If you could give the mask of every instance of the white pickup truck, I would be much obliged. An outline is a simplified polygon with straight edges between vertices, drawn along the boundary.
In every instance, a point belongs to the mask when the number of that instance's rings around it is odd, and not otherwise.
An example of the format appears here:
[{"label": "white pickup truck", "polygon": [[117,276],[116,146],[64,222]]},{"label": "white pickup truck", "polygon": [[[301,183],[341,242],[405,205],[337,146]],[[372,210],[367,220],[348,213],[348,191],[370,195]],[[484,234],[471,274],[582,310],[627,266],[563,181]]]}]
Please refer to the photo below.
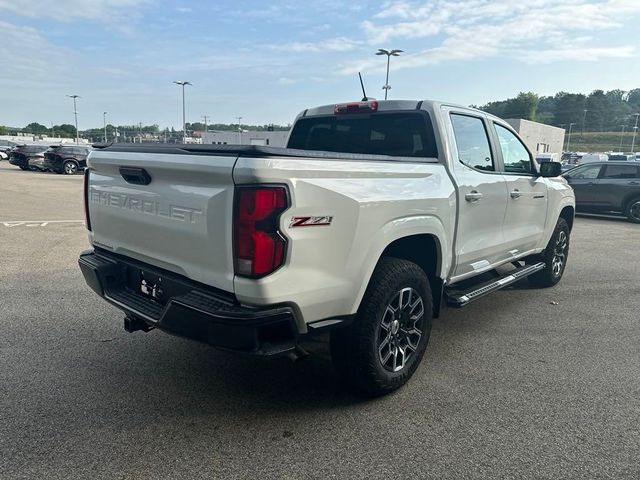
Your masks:
[{"label": "white pickup truck", "polygon": [[510,125],[482,111],[435,101],[364,101],[311,108],[298,115],[285,148],[215,145],[112,145],[92,151],[85,174],[86,223],[93,249],[82,253],[78,261],[88,285],[107,301],[124,311],[127,331],[158,329],[227,349],[264,355],[296,352],[305,336],[331,329],[331,353],[338,371],[357,387],[374,396],[390,392],[405,383],[419,365],[430,335],[431,323],[444,304],[459,307],[526,277],[536,286],[549,287],[560,281],[566,265],[575,204],[573,191],[560,176],[560,163],[538,165]]}]

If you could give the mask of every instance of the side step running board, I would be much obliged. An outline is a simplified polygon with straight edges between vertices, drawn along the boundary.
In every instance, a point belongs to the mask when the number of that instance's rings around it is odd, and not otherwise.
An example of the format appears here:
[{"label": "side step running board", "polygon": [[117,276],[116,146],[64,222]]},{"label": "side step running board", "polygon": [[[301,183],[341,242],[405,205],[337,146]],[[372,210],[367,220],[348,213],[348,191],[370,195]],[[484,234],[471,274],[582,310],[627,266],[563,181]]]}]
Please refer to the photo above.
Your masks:
[{"label": "side step running board", "polygon": [[445,298],[447,305],[458,308],[462,307],[475,300],[489,294],[501,289],[545,268],[545,263],[541,262],[536,264],[519,267],[514,270],[495,280],[490,280],[473,286],[467,290],[457,290],[455,284],[450,287],[445,287]]}]

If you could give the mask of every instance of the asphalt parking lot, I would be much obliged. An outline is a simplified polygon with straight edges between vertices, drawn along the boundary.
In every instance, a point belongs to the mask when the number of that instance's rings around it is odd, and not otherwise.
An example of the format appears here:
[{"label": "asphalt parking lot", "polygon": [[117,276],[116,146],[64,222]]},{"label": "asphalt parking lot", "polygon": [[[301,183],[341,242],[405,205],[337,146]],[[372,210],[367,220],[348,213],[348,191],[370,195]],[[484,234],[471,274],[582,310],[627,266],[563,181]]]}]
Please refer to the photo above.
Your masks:
[{"label": "asphalt parking lot", "polygon": [[25,172],[0,161],[0,478],[106,478],[129,479],[185,478],[640,478],[640,226],[616,219],[577,217],[567,272],[559,287],[534,291],[524,285],[494,294],[460,310],[447,310],[436,322],[422,367],[407,386],[389,397],[365,401],[342,387],[333,372],[324,342],[310,344],[312,355],[296,364],[284,358],[263,360],[220,352],[199,344],[157,332],[127,334],[122,328],[122,315],[86,287],[76,263],[78,253],[88,246],[82,211],[82,177]]}]

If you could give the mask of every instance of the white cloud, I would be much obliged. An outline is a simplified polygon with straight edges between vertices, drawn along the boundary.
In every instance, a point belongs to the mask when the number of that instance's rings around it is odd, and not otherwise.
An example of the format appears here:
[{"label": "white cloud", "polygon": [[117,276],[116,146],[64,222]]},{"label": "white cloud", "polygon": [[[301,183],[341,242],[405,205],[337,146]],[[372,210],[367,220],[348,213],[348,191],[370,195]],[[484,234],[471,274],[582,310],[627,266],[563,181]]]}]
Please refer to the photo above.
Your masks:
[{"label": "white cloud", "polygon": [[[640,0],[568,0],[559,2],[555,0],[532,0],[517,3],[510,0],[436,0],[416,2],[402,0],[385,3],[379,13],[360,24],[370,46],[408,49],[402,42],[416,44],[416,39],[423,39],[427,47],[394,60],[395,69],[438,64],[447,61],[480,59],[494,57],[507,57],[530,63],[545,63],[564,60],[586,61],[608,58],[634,57],[635,49],[625,35],[620,36],[620,45],[601,45],[590,39],[605,30],[616,30],[631,15],[640,13]],[[340,69],[341,73],[350,74],[365,69],[378,71],[383,67],[379,61],[370,58],[359,62],[351,62]]]},{"label": "white cloud", "polygon": [[176,10],[181,13],[188,13],[192,12],[192,8],[188,7],[176,7]]},{"label": "white cloud", "polygon": [[315,53],[324,51],[339,52],[345,52],[357,49],[362,43],[345,37],[338,37],[315,42],[294,42],[276,45],[272,45],[270,48],[280,51],[285,51],[299,53]]},{"label": "white cloud", "polygon": [[151,0],[0,0],[0,11],[7,11],[16,15],[37,18],[51,18],[61,21],[70,21],[76,19],[108,20],[123,17],[132,10],[147,4]]},{"label": "white cloud", "polygon": [[284,86],[292,85],[298,82],[297,81],[297,80],[287,77],[281,77],[275,82],[279,85]]}]

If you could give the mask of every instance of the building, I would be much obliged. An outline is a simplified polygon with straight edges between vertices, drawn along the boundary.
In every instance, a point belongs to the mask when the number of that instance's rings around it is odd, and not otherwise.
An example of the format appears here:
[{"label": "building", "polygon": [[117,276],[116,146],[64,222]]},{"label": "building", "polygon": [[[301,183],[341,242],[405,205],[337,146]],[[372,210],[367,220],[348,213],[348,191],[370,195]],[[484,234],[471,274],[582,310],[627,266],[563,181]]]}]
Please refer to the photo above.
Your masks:
[{"label": "building", "polygon": [[517,132],[534,155],[540,153],[562,153],[564,142],[565,130],[561,128],[548,125],[523,119],[505,119]]},{"label": "building", "polygon": [[[75,138],[54,137],[50,137],[46,135],[36,135],[25,133],[19,133],[16,135],[0,135],[0,145],[19,145],[27,143],[46,143],[50,144],[71,143],[75,144]],[[79,142],[82,144],[87,144],[90,142],[86,139],[80,137]]]},{"label": "building", "polygon": [[285,147],[289,133],[288,129],[287,131],[224,131],[206,132],[202,133],[202,143],[207,144],[226,144],[257,145],[277,147]]}]

